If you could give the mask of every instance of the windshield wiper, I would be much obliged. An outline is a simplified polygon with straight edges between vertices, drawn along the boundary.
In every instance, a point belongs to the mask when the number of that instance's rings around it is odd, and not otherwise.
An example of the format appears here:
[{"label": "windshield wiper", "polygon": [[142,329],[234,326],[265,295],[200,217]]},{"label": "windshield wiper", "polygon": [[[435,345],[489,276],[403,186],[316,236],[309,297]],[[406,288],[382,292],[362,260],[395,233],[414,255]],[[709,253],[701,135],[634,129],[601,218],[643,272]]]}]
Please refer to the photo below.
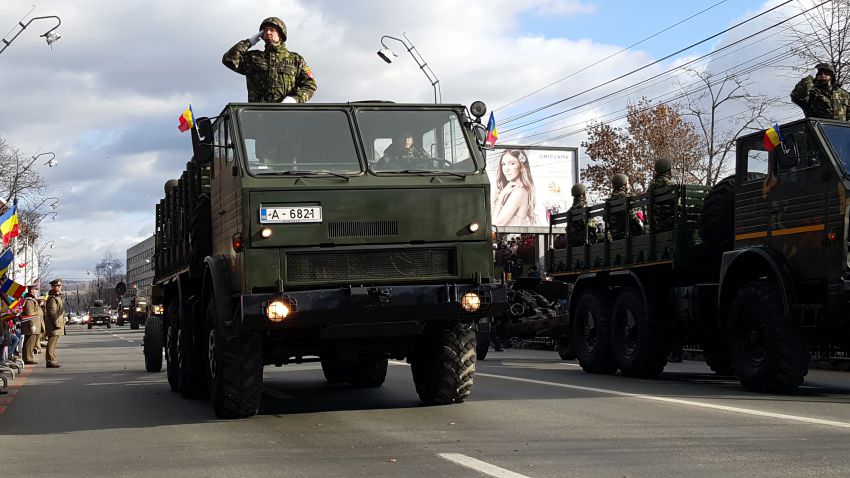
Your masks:
[{"label": "windshield wiper", "polygon": [[410,174],[421,175],[443,175],[443,174],[455,176],[456,177],[465,178],[465,175],[458,173],[449,171],[441,170],[439,171],[423,169],[406,169],[399,171],[382,171],[385,172],[390,172]]},{"label": "windshield wiper", "polygon": [[255,175],[262,176],[288,175],[291,176],[331,176],[336,177],[350,181],[350,176],[325,170],[290,170],[286,171],[265,172],[257,173]]}]

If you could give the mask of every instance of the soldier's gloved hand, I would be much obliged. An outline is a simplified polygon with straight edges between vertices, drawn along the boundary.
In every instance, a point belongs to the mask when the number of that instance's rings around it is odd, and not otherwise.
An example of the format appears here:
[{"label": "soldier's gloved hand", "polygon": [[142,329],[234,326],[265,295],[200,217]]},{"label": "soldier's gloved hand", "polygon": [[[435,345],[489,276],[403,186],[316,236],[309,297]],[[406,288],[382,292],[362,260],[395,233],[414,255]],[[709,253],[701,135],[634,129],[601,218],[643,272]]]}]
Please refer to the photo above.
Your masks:
[{"label": "soldier's gloved hand", "polygon": [[296,103],[298,102],[296,98],[289,96],[288,96],[283,99],[282,103]]},{"label": "soldier's gloved hand", "polygon": [[262,35],[262,32],[259,32],[255,35],[250,37],[248,40],[249,41],[251,46],[252,46],[256,45],[259,41]]}]

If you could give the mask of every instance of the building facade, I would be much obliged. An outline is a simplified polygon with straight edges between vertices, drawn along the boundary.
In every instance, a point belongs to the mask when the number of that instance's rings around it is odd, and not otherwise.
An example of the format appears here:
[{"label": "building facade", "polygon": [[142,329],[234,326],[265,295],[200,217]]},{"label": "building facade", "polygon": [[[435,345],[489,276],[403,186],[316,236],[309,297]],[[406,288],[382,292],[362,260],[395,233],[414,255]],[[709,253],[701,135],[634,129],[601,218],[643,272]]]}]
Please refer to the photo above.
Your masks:
[{"label": "building facade", "polygon": [[[127,249],[126,256],[127,285],[128,291],[135,290],[135,295],[142,297],[150,297],[150,289],[154,276],[153,263],[153,259],[155,243],[155,237],[152,236]],[[129,296],[134,292],[128,292]]]}]

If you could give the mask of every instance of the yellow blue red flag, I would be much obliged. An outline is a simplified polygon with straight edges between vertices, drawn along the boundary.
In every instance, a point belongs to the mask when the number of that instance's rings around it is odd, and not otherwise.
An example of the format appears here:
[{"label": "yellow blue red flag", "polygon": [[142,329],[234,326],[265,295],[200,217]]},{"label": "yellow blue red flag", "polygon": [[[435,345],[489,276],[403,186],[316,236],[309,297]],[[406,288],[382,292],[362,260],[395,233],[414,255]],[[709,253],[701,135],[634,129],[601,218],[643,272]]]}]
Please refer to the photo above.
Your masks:
[{"label": "yellow blue red flag", "polygon": [[0,216],[0,232],[2,235],[2,239],[4,247],[8,245],[11,239],[19,235],[18,217],[17,215],[16,206],[13,207]]},{"label": "yellow blue red flag", "polygon": [[777,147],[782,144],[783,140],[778,124],[774,123],[773,127],[767,129],[763,138],[763,143],[767,151],[773,151]]},{"label": "yellow blue red flag", "polygon": [[178,127],[179,131],[183,132],[187,131],[193,127],[194,123],[194,117],[191,105],[183,112],[179,118],[179,123]]}]

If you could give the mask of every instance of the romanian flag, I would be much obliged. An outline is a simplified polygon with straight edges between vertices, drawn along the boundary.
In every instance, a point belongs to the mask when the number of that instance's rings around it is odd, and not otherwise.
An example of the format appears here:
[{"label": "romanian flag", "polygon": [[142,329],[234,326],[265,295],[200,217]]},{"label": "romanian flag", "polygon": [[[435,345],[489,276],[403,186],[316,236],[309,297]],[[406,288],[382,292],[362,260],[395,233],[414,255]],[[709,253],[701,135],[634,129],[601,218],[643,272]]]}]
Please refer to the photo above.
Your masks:
[{"label": "romanian flag", "polygon": [[179,122],[178,129],[182,132],[187,131],[193,127],[194,123],[194,117],[191,105],[181,114],[179,118]]},{"label": "romanian flag", "polygon": [[485,140],[485,144],[489,144],[490,146],[494,146],[498,138],[498,132],[497,130],[493,112],[492,111],[488,122],[487,131],[487,135]]},{"label": "romanian flag", "polygon": [[767,129],[764,135],[763,139],[763,143],[767,151],[772,151],[783,142],[780,130],[778,124],[774,123],[773,127]]},{"label": "romanian flag", "polygon": [[18,299],[23,296],[24,292],[26,291],[26,287],[10,279],[6,279],[0,286],[0,292],[13,299]]},{"label": "romanian flag", "polygon": [[11,248],[8,248],[0,257],[0,277],[5,276],[14,258],[14,255]]},{"label": "romanian flag", "polygon": [[2,233],[2,239],[4,247],[8,245],[11,239],[19,235],[18,219],[16,211],[16,206],[14,206],[1,216],[0,217],[0,233]]}]

